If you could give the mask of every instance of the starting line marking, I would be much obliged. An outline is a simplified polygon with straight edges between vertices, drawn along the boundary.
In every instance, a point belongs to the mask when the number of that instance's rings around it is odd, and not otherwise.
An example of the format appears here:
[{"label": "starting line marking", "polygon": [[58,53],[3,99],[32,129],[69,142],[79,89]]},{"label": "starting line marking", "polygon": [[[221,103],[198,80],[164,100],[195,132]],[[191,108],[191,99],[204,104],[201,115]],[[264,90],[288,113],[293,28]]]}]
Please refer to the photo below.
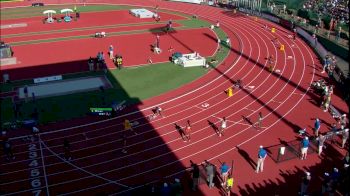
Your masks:
[{"label": "starting line marking", "polygon": [[243,108],[250,111],[254,112],[256,111],[248,108]]},{"label": "starting line marking", "polygon": [[271,102],[275,102],[281,104],[283,103],[275,100],[271,100]]},{"label": "starting line marking", "polygon": [[111,180],[102,176],[95,174],[70,162],[65,160],[60,156],[49,148],[42,140],[39,140],[39,141],[41,144],[43,146],[52,154],[56,157],[61,160],[61,162],[65,163],[69,165],[70,165],[78,170],[82,171],[90,175],[100,179],[104,180],[110,184],[113,184],[121,186],[129,189],[133,187],[131,187],[117,182],[117,180]]},{"label": "starting line marking", "polygon": [[302,93],[294,93],[292,94],[299,95],[305,95]]},{"label": "starting line marking", "polygon": [[[226,119],[227,122],[232,122],[230,123],[242,125],[254,127],[253,126],[252,124],[237,122],[229,120]],[[222,118],[217,117],[213,115],[210,115],[213,117],[221,120]],[[265,127],[260,127],[263,128],[267,128]]]},{"label": "starting line marking", "polygon": [[50,196],[49,188],[48,183],[46,171],[46,166],[44,161],[44,157],[42,145],[40,135],[38,137],[40,150],[42,163],[42,167],[44,174],[45,183],[47,196]]},{"label": "starting line marking", "polygon": [[202,110],[204,110],[206,109],[196,105],[195,107]]}]

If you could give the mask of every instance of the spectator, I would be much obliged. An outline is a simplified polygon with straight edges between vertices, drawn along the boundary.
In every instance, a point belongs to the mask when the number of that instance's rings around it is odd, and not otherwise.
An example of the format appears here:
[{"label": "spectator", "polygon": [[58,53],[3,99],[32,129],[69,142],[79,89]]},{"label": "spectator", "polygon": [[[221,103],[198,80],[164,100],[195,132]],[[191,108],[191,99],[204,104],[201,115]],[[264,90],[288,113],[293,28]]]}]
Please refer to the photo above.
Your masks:
[{"label": "spectator", "polygon": [[330,131],[332,135],[331,136],[331,142],[334,143],[335,143],[335,141],[338,129],[336,123],[333,123],[331,127]]},{"label": "spectator", "polygon": [[324,62],[323,71],[320,73],[324,73],[326,69],[328,69],[331,63],[330,55],[328,53],[325,57]]},{"label": "spectator", "polygon": [[179,196],[181,196],[182,192],[183,192],[181,183],[179,179],[177,178],[176,177],[174,181],[175,181],[172,185],[171,189],[172,195]]},{"label": "spectator", "polygon": [[267,155],[267,153],[265,149],[264,150],[263,146],[260,146],[258,153],[258,158],[256,170],[256,173],[264,171],[263,170],[264,162]]},{"label": "spectator", "polygon": [[299,193],[299,195],[303,196],[307,194],[307,190],[311,179],[311,174],[309,172],[305,172],[305,176],[303,176],[301,184],[301,189]]},{"label": "spectator", "polygon": [[342,134],[342,146],[340,147],[344,148],[347,141],[349,137],[349,129],[347,128],[348,129],[343,129]]},{"label": "spectator", "polygon": [[198,165],[194,163],[192,163],[192,190],[195,191],[198,189],[199,179],[200,175],[200,171]]},{"label": "spectator", "polygon": [[164,183],[163,186],[160,191],[161,195],[162,196],[170,196],[171,191],[170,188],[167,183]]},{"label": "spectator", "polygon": [[207,176],[207,180],[209,188],[210,188],[214,187],[213,178],[214,180],[215,170],[214,165],[209,162],[206,159],[205,162],[206,165],[205,166]]},{"label": "spectator", "polygon": [[302,140],[301,145],[301,160],[305,160],[307,156],[307,153],[309,145],[309,141],[308,137],[306,137]]},{"label": "spectator", "polygon": [[333,168],[333,172],[330,174],[331,182],[332,184],[336,185],[338,183],[340,175],[338,168]]},{"label": "spectator", "polygon": [[224,187],[226,185],[227,179],[228,174],[230,169],[228,165],[227,166],[226,162],[223,162],[220,169],[221,169],[221,175],[222,181],[221,185]]},{"label": "spectator", "polygon": [[320,124],[321,126],[320,121],[318,118],[316,118],[314,126],[314,133],[317,138],[319,133],[320,128]]},{"label": "spectator", "polygon": [[344,129],[346,127],[347,121],[346,114],[344,114],[340,117],[339,118],[338,124],[339,123],[341,127],[341,129]]},{"label": "spectator", "polygon": [[231,174],[228,176],[226,189],[227,193],[227,196],[230,196],[232,187],[233,187],[234,180]]},{"label": "spectator", "polygon": [[318,145],[318,154],[320,157],[324,146],[324,141],[325,143],[326,138],[323,134],[319,134],[318,139],[317,137]]},{"label": "spectator", "polygon": [[323,195],[330,191],[331,187],[331,185],[329,173],[325,172],[324,175],[322,183],[321,191],[322,195]]}]

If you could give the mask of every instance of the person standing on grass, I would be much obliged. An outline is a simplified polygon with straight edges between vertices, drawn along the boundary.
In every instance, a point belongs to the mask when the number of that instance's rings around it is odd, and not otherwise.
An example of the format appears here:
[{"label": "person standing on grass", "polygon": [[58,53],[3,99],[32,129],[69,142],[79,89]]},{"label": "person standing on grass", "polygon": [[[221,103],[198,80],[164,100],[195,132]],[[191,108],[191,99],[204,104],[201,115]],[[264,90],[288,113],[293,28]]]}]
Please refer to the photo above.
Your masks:
[{"label": "person standing on grass", "polygon": [[126,148],[127,144],[127,138],[125,132],[122,136],[122,145],[123,145],[122,149],[122,153],[126,154],[127,152]]},{"label": "person standing on grass", "polygon": [[263,172],[263,168],[265,159],[267,155],[267,153],[265,149],[264,150],[263,146],[260,146],[259,149],[258,154],[258,158],[256,170],[256,173]]},{"label": "person standing on grass", "polygon": [[[262,112],[259,112],[258,118],[257,122],[253,124],[253,127],[261,129],[262,125],[262,123],[263,117]],[[257,125],[259,126],[256,126]]]},{"label": "person standing on grass", "polygon": [[221,182],[222,187],[225,187],[226,185],[228,174],[231,168],[229,168],[229,166],[224,162],[223,162],[220,168],[221,172],[222,184]]},{"label": "person standing on grass", "polygon": [[137,134],[137,132],[133,130],[131,122],[127,119],[125,119],[124,124],[124,129],[125,131],[129,131],[129,129],[132,133],[133,131],[136,136]]},{"label": "person standing on grass", "polygon": [[301,145],[301,160],[305,160],[307,156],[307,153],[309,145],[309,141],[308,137],[306,137],[302,140]]},{"label": "person standing on grass", "polygon": [[324,143],[326,139],[326,138],[323,134],[319,134],[318,139],[317,137],[318,143],[318,156],[321,156],[321,154],[323,150]]},{"label": "person standing on grass", "polygon": [[316,137],[318,137],[319,132],[320,128],[320,124],[321,126],[320,121],[318,118],[316,118],[314,126],[314,132]]},{"label": "person standing on grass", "polygon": [[214,180],[215,170],[214,165],[209,162],[210,161],[205,160],[205,164],[204,166],[206,171],[207,177],[207,182],[210,189],[213,187],[214,187],[213,178]]},{"label": "person standing on grass", "polygon": [[71,159],[70,143],[66,138],[65,138],[64,141],[64,159],[70,161]]},{"label": "person standing on grass", "polygon": [[227,127],[227,122],[226,117],[223,117],[221,121],[221,128],[219,132],[219,137],[221,137],[224,132],[224,131]]}]

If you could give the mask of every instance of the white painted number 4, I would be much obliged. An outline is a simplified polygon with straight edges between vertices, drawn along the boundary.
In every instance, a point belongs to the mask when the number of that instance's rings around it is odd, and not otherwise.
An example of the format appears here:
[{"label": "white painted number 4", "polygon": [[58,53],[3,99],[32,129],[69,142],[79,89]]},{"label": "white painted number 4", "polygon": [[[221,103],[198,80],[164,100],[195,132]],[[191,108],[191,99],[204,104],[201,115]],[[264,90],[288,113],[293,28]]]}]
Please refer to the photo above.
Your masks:
[{"label": "white painted number 4", "polygon": [[38,161],[36,160],[32,160],[30,164],[28,165],[31,167],[37,167],[38,165]]}]

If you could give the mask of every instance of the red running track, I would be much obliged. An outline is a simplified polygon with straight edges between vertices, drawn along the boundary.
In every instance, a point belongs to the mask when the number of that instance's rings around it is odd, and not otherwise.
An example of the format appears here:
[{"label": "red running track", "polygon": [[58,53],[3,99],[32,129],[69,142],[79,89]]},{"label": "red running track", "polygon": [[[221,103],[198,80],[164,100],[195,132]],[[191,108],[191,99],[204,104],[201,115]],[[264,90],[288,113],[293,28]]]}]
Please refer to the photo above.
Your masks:
[{"label": "red running track", "polygon": [[[13,28],[1,29],[1,35],[18,34],[24,34],[31,33],[44,32],[56,30],[71,30],[73,29],[78,30],[78,29],[90,27],[94,25],[98,28],[98,26],[116,25],[129,24],[134,24],[150,22],[155,22],[155,19],[149,18],[141,19],[133,16],[126,10],[122,10],[118,11],[111,11],[95,12],[81,13],[81,19],[67,23],[63,22],[59,23],[43,24],[42,21],[45,16],[39,17],[35,17],[14,19],[2,20],[1,25],[6,25],[23,23],[27,23],[27,27],[19,28]],[[171,19],[174,20],[183,20],[187,18],[181,16],[162,12],[160,14],[161,18],[160,23],[164,23]]]},{"label": "red running track", "polygon": [[[87,38],[56,42],[33,44],[14,46],[13,49],[15,51],[18,63],[14,65],[2,66],[2,71],[9,74],[12,80],[25,79],[44,76],[70,73],[88,71],[87,60],[90,56],[95,57],[99,51],[104,52],[106,60],[108,59],[107,53],[109,45],[113,44],[115,53],[123,55],[123,62],[124,66],[137,66],[147,64],[150,56],[153,63],[168,62],[172,53],[167,50],[171,45],[175,51],[186,53],[196,51],[203,56],[209,56],[213,55],[217,47],[217,42],[211,38],[216,38],[215,34],[208,28],[200,28],[189,30],[177,30],[169,34],[159,33],[161,45],[163,51],[160,55],[154,54],[151,50],[151,45],[154,44],[156,35],[153,33],[144,33],[124,35],[108,36],[102,39],[96,38]],[[111,60],[107,60],[107,65],[111,69],[116,68]],[[206,43],[205,47],[201,47],[203,43]],[[137,27],[127,29],[139,29]],[[82,49],[82,45],[88,46]]]},{"label": "red running track", "polygon": [[[7,177],[7,182],[1,182],[0,188],[14,194],[19,192],[25,194],[34,191],[48,192],[53,195],[108,193],[124,194],[128,191],[142,189],[141,185],[156,182],[165,177],[164,181],[172,181],[175,176],[186,182],[188,176],[184,171],[191,161],[199,163],[206,159],[218,165],[223,161],[230,163],[234,159],[235,167],[233,174],[236,182],[233,192],[238,195],[271,195],[275,193],[278,183],[281,195],[294,195],[298,193],[300,171],[309,170],[323,161],[315,155],[310,155],[308,159],[303,161],[295,159],[278,165],[269,158],[265,162],[265,172],[258,174],[254,173],[253,165],[259,145],[269,146],[280,143],[279,138],[287,142],[296,138],[293,125],[303,127],[313,126],[313,118],[317,116],[327,123],[335,122],[328,113],[324,113],[312,102],[318,98],[309,88],[310,83],[320,77],[318,73],[321,66],[313,52],[305,43],[298,39],[294,48],[285,31],[277,30],[276,36],[264,30],[262,23],[274,24],[263,21],[255,21],[244,16],[227,14],[216,8],[186,4],[166,2],[157,2],[163,8],[190,13],[194,13],[213,21],[220,20],[223,28],[232,40],[232,50],[225,62],[201,78],[183,87],[145,101],[140,106],[135,106],[135,110],[115,119],[63,130],[57,130],[41,134],[41,140],[32,142],[32,146],[18,139],[13,141],[15,145],[16,161],[1,164],[2,171],[1,178]],[[140,134],[128,136],[128,154],[122,154],[120,137],[124,118],[140,122],[134,129]],[[183,127],[189,118],[193,129],[191,142],[184,143],[175,128],[174,122]],[[41,185],[33,189],[29,176],[33,169],[28,165],[30,156],[38,159],[38,168],[40,176],[35,178]],[[235,89],[233,97],[228,97],[223,93],[236,79],[242,79],[245,86],[255,86],[254,90],[242,89]],[[207,121],[209,121],[218,126],[222,115],[228,118],[228,127],[223,137],[219,138]],[[71,140],[73,161],[69,162],[62,160],[62,142],[64,136]],[[260,110],[264,115],[263,129],[259,131],[252,128],[247,122],[242,120],[242,116],[255,121]],[[281,70],[281,74],[272,74],[267,71],[265,58],[272,54],[276,57],[276,68]],[[162,105],[165,117],[148,121],[145,117],[151,114],[150,109],[156,105]],[[208,189],[206,185],[201,185],[198,195],[220,195],[219,188]],[[285,44],[286,52],[280,52],[271,41],[274,36],[278,37],[281,43]],[[334,94],[333,99],[334,106],[348,113],[344,103]],[[134,1],[133,4],[154,6],[154,1]],[[345,151],[339,150],[333,153],[339,156]],[[207,102],[210,106],[206,108],[200,106]],[[37,157],[32,154],[28,151],[37,151]],[[118,1],[118,3],[128,3],[128,1]],[[289,55],[297,58],[287,59]],[[326,125],[321,131],[326,131]],[[186,190],[185,195],[191,194]]]}]

